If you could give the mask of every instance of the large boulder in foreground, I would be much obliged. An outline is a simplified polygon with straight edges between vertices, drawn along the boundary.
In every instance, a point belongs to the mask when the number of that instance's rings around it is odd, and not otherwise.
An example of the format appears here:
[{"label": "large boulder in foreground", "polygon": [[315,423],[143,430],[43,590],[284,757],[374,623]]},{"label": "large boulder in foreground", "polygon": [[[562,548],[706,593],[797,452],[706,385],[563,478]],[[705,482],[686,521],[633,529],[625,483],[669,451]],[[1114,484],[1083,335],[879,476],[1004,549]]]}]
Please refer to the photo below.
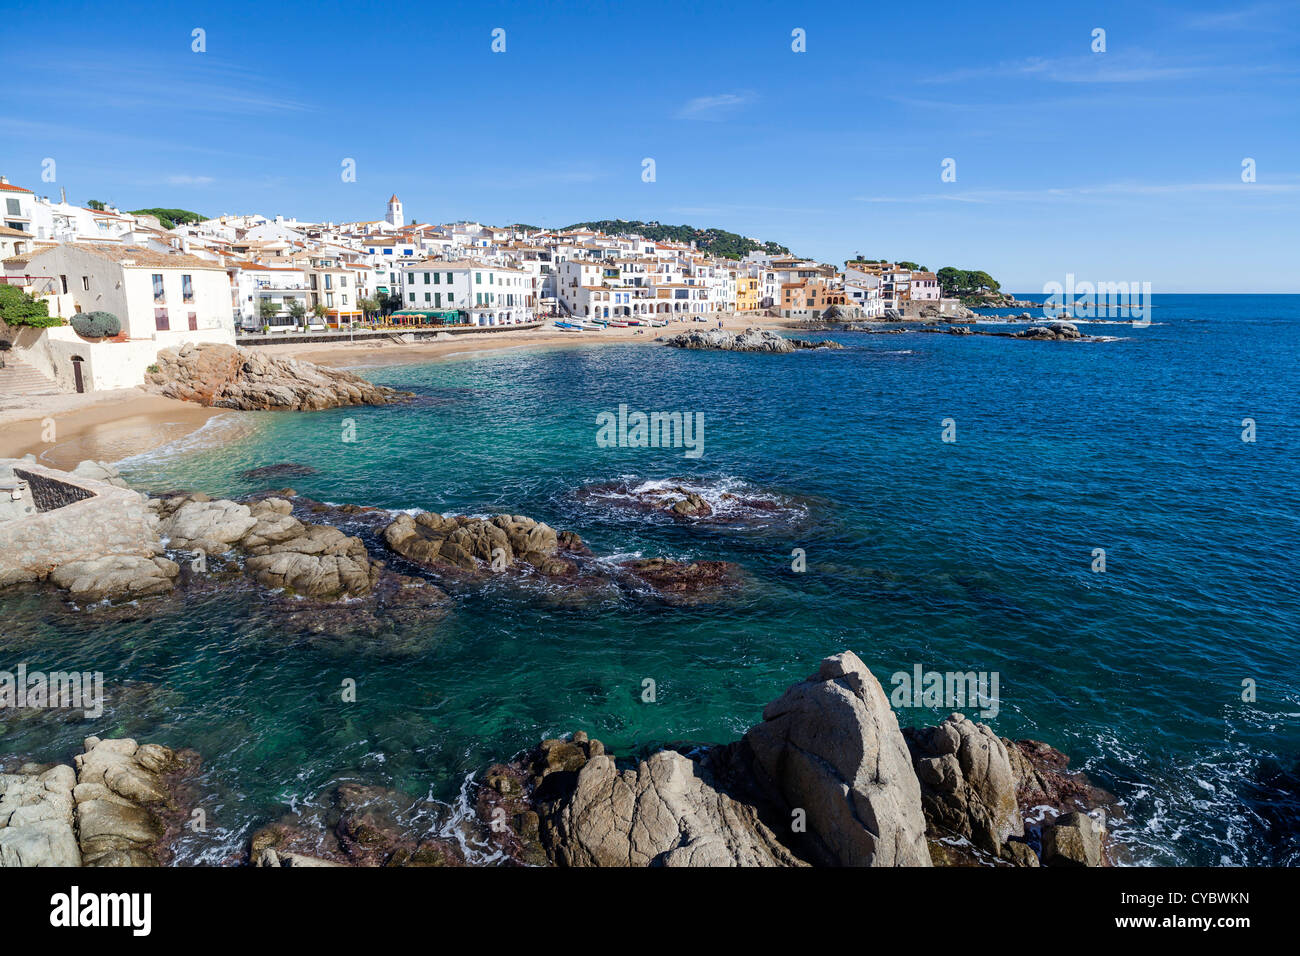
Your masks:
[{"label": "large boulder in foreground", "polygon": [[549,740],[518,763],[493,767],[486,775],[480,813],[508,821],[511,831],[497,841],[505,853],[525,863],[541,855],[553,864],[573,866],[930,866],[920,792],[897,721],[877,680],[854,654],[847,652],[825,659],[815,675],[795,685],[764,710],[764,720],[735,743],[680,752],[663,748],[629,766],[618,764],[599,742],[579,733],[570,741]]},{"label": "large boulder in foreground", "polygon": [[352,373],[254,350],[217,343],[191,344],[178,348],[167,348],[158,353],[156,369],[145,376],[145,386],[158,394],[207,406],[246,410],[314,410],[353,405],[380,405],[407,399],[410,394],[375,385]]},{"label": "large boulder in foreground", "polygon": [[744,742],[752,752],[761,783],[780,796],[790,809],[805,811],[809,836],[815,839],[823,863],[850,866],[929,866],[931,861],[926,842],[920,790],[897,720],[877,679],[856,655],[848,651],[824,659],[816,674],[788,689],[784,695],[764,708],[763,721],[745,733]]}]

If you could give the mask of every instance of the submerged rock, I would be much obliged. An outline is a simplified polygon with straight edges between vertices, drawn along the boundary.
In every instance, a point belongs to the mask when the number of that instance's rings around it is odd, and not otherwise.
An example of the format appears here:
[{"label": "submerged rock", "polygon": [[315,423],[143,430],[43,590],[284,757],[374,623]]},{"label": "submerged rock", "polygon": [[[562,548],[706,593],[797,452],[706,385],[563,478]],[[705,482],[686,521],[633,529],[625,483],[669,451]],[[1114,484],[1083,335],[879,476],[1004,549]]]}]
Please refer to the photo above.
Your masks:
[{"label": "submerged rock", "polygon": [[246,481],[277,480],[282,478],[305,477],[317,474],[317,470],[311,466],[294,463],[281,463],[249,469],[239,473],[239,478]]},{"label": "submerged rock", "polygon": [[324,830],[315,817],[313,806],[256,830],[249,842],[248,862],[255,866],[356,866],[365,867],[464,866],[465,858],[455,841],[427,834],[420,814],[429,810],[422,802],[393,789],[347,781],[331,789],[323,800]]},{"label": "submerged rock", "polygon": [[735,563],[723,561],[705,561],[683,562],[663,557],[623,562],[619,566],[639,581],[650,586],[663,597],[681,601],[698,601],[718,597],[724,592],[735,589],[741,583],[740,568]]},{"label": "submerged rock", "polygon": [[164,349],[157,354],[157,370],[144,376],[146,386],[158,394],[207,406],[251,410],[314,410],[353,405],[380,405],[405,400],[410,394],[375,385],[352,373],[250,349],[216,343],[192,344]]},{"label": "submerged rock", "polygon": [[640,482],[618,481],[597,483],[583,486],[576,491],[576,498],[585,504],[621,511],[667,516],[682,524],[760,526],[777,522],[791,526],[808,518],[809,503],[780,493],[754,489],[723,481],[692,483],[690,479],[674,478],[668,482],[648,481]]}]

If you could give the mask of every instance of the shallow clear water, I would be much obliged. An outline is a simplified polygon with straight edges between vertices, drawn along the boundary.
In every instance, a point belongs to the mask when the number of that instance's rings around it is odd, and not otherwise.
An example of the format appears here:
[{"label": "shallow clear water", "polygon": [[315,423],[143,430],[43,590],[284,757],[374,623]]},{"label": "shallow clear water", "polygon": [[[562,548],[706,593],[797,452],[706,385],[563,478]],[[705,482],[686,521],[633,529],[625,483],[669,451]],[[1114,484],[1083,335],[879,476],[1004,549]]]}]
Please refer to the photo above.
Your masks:
[{"label": "shallow clear water", "polygon": [[[103,671],[110,686],[133,682],[102,721],[0,720],[5,753],[67,759],[83,735],[125,733],[203,753],[213,832],[189,848],[186,858],[219,861],[259,826],[346,775],[453,802],[466,776],[545,737],[585,729],[622,755],[665,741],[729,741],[758,719],[763,705],[833,652],[853,648],[890,689],[889,674],[913,668],[999,672],[1001,711],[991,722],[1002,736],[1045,739],[1121,797],[1127,817],[1118,828],[1136,863],[1298,863],[1295,781],[1300,752],[1300,604],[1293,571],[1300,554],[1295,463],[1300,297],[1157,297],[1152,327],[1090,326],[1118,342],[1040,343],[934,334],[833,335],[846,349],[777,356],[690,352],[640,346],[505,351],[425,365],[364,370],[375,381],[420,392],[416,405],[296,414],[236,414],[215,424],[221,445],[193,443],[127,461],[123,471],[141,487],[235,495],[286,484],[318,500],[477,514],[511,511],[579,532],[600,556],[635,554],[736,560],[750,577],[737,599],[710,607],[673,607],[630,594],[582,605],[545,590],[498,583],[455,593],[455,611],[438,625],[395,636],[391,653],[287,640],[256,589],[194,591],[184,605],[140,606],[128,619],[70,610],[57,598],[26,589],[5,593],[0,664]],[[787,506],[762,522],[687,527],[575,494],[587,484],[688,479],[716,501],[724,490],[760,492]],[[595,417],[624,403],[634,410],[703,413],[704,456],[691,460],[680,449],[598,448]],[[317,475],[264,482],[241,481],[240,471],[281,461],[312,465]],[[935,723],[944,709],[899,711],[903,724]],[[358,703],[339,701],[344,678],[358,681]],[[642,679],[656,680],[658,703],[641,703]],[[792,549],[806,550],[807,572],[791,573]],[[1242,680],[1258,682],[1258,701],[1242,702]],[[1258,441],[1240,440],[1245,417],[1257,421]],[[1093,548],[1106,549],[1106,573],[1092,572]],[[956,420],[956,443],[940,440],[944,418]]]}]

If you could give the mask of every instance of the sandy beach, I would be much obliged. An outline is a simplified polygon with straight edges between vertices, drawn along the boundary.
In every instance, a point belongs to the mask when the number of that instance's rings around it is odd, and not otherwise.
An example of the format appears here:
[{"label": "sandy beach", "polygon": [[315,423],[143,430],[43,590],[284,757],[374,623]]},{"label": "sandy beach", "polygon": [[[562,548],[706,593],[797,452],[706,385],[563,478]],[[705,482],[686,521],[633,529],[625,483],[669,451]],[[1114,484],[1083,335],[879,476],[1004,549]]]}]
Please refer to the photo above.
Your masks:
[{"label": "sandy beach", "polygon": [[[20,457],[30,453],[53,467],[73,467],[85,458],[115,462],[172,443],[193,433],[217,416],[231,412],[158,396],[139,388],[79,394],[0,397],[0,457]],[[709,323],[675,322],[664,328],[640,327],[610,328],[597,332],[562,332],[549,327],[454,336],[405,344],[394,341],[361,343],[290,343],[261,346],[257,349],[319,364],[363,371],[367,367],[424,363],[484,352],[518,348],[590,347],[605,344],[650,344],[660,335],[716,326],[716,319]],[[733,315],[723,317],[723,326],[735,330],[752,326],[783,327],[783,322],[768,316]]]}]

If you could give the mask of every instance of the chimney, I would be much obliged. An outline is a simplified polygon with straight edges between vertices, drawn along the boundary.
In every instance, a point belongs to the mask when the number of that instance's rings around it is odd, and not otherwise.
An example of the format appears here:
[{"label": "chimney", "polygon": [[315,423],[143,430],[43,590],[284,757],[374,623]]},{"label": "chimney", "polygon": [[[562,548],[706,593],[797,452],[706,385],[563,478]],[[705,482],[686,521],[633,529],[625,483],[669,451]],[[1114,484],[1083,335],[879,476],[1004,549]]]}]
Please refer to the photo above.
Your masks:
[{"label": "chimney", "polygon": [[0,175],[0,185],[9,185],[9,181],[6,176]]}]

